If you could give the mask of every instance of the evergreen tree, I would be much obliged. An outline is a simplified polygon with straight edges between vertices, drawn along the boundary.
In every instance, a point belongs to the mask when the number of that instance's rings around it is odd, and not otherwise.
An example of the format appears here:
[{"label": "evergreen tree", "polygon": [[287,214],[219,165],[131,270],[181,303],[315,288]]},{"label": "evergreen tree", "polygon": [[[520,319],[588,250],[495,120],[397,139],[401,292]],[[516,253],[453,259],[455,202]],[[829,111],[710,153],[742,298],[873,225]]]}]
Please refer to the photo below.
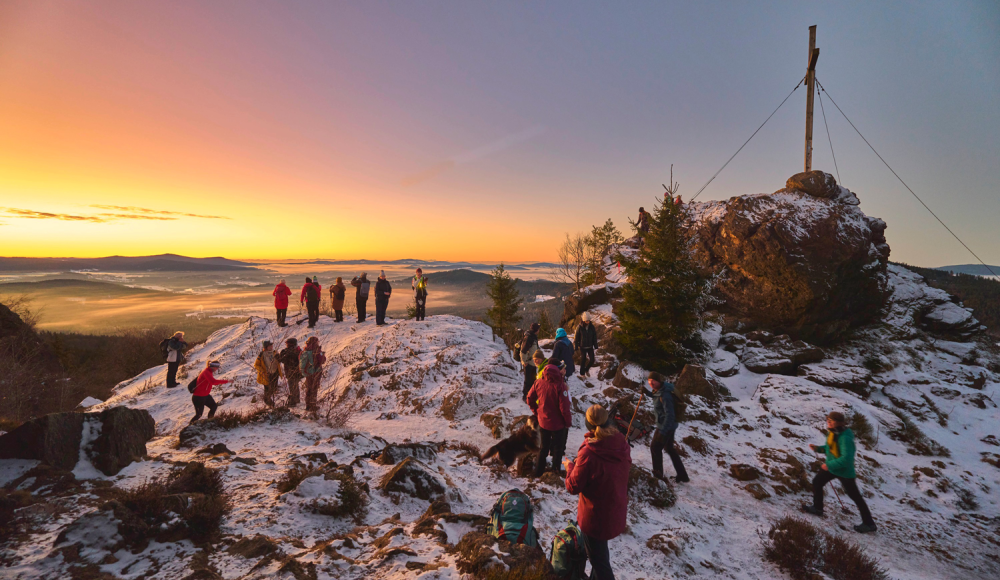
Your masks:
[{"label": "evergreen tree", "polygon": [[586,238],[586,242],[590,247],[587,267],[590,283],[600,283],[605,281],[605,274],[603,270],[603,258],[610,254],[614,245],[620,244],[624,241],[624,237],[609,217],[602,226],[593,226],[591,232]]},{"label": "evergreen tree", "polygon": [[494,305],[488,309],[486,313],[487,320],[496,335],[500,336],[509,345],[514,338],[517,326],[521,319],[519,312],[522,303],[522,299],[516,287],[516,282],[505,270],[502,261],[493,271],[490,280],[487,284],[487,293]]},{"label": "evergreen tree", "polygon": [[623,300],[618,311],[621,330],[620,342],[628,357],[647,368],[667,371],[679,369],[690,356],[690,351],[681,344],[697,330],[699,310],[706,291],[706,283],[693,264],[683,230],[683,208],[668,199],[658,203],[650,217],[650,228],[642,248],[637,256],[623,259],[622,264],[630,280],[623,288]]},{"label": "evergreen tree", "polygon": [[546,310],[542,310],[541,314],[538,321],[540,328],[537,336],[540,338],[553,338],[555,330]]}]

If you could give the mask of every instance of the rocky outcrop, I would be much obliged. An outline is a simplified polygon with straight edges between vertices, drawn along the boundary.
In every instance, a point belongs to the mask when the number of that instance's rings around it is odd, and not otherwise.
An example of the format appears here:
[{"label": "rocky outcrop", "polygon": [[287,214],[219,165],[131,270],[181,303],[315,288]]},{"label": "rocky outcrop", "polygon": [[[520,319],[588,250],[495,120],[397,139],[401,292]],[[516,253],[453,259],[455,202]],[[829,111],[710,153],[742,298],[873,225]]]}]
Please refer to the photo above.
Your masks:
[{"label": "rocky outcrop", "polygon": [[785,189],[772,194],[746,195],[723,201],[689,204],[689,236],[694,258],[704,273],[715,276],[714,291],[730,326],[746,329],[765,328],[822,343],[834,340],[850,328],[874,320],[889,296],[887,269],[889,249],[884,236],[886,224],[861,212],[855,195],[837,184],[832,176],[819,172],[792,176]]},{"label": "rocky outcrop", "polygon": [[793,341],[786,335],[780,335],[763,344],[755,341],[748,342],[743,351],[741,362],[750,371],[763,374],[770,373],[788,375],[794,375],[800,365],[817,362],[823,359],[823,351],[819,348],[802,341]]},{"label": "rocky outcrop", "polygon": [[84,421],[100,423],[91,430],[100,433],[85,451],[92,463],[106,475],[115,475],[125,466],[146,454],[145,443],[155,435],[155,423],[148,411],[117,407],[97,413],[54,413],[28,421],[12,431],[0,436],[0,458],[34,459],[64,471],[72,471],[79,460]]},{"label": "rocky outcrop", "polygon": [[711,404],[715,405],[719,403],[723,387],[714,378],[710,379],[703,366],[690,364],[684,366],[675,383],[675,394],[681,397],[688,397],[695,395],[702,397]]},{"label": "rocky outcrop", "polygon": [[830,387],[849,390],[863,396],[867,397],[871,391],[870,383],[872,376],[871,371],[862,367],[833,362],[824,361],[817,363],[803,364],[797,370],[797,375],[818,384]]},{"label": "rocky outcrop", "polygon": [[376,462],[382,465],[393,465],[409,457],[425,461],[431,461],[435,459],[437,455],[435,447],[431,444],[419,443],[402,443],[400,444],[391,444],[387,445],[376,459]]},{"label": "rocky outcrop", "polygon": [[621,285],[607,284],[599,286],[589,286],[579,292],[575,292],[565,299],[564,306],[564,312],[560,322],[560,327],[569,328],[568,324],[594,306],[609,303],[614,299],[621,296]]}]

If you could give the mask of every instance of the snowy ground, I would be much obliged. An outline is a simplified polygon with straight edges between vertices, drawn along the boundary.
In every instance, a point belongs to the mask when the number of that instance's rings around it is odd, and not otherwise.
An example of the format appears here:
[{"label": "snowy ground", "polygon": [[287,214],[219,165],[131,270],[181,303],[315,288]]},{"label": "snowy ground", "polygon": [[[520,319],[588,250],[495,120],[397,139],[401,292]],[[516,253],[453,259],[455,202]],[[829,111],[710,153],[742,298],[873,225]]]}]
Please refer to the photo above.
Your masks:
[{"label": "snowy ground", "polygon": [[[4,578],[52,578],[66,575],[68,564],[59,556],[50,556],[58,533],[77,518],[96,509],[95,491],[109,483],[128,487],[167,473],[178,463],[199,460],[222,470],[235,507],[225,521],[223,542],[209,555],[186,540],[167,544],[154,543],[137,555],[121,549],[110,558],[97,541],[89,557],[102,571],[124,578],[179,578],[206,566],[225,578],[300,577],[301,569],[314,570],[317,578],[460,578],[445,544],[456,542],[471,526],[440,521],[448,542],[410,534],[430,502],[375,489],[382,476],[392,468],[359,456],[394,442],[444,443],[423,463],[445,483],[453,512],[486,515],[499,494],[514,487],[527,491],[536,505],[535,523],[547,552],[553,536],[575,513],[577,499],[558,486],[484,466],[456,446],[461,442],[485,448],[496,441],[480,417],[489,411],[509,422],[529,412],[520,399],[521,380],[518,366],[484,324],[441,315],[424,321],[394,321],[389,325],[334,323],[324,316],[315,330],[295,325],[282,330],[260,318],[218,331],[193,351],[185,368],[189,379],[211,358],[222,360],[222,377],[235,381],[216,389],[221,411],[257,407],[261,392],[250,369],[260,341],[318,336],[329,359],[320,397],[359,407],[347,429],[306,418],[301,406],[285,421],[256,423],[227,431],[217,430],[193,447],[180,447],[178,436],[193,412],[185,389],[165,390],[165,367],[154,368],[117,387],[114,397],[89,411],[120,405],[150,410],[157,424],[157,436],[147,446],[150,459],[132,464],[110,479],[78,465],[79,477],[90,477],[81,493],[59,499],[60,509],[24,508],[38,512],[29,540],[6,548]],[[860,520],[848,499],[849,514],[841,513],[835,494],[828,494],[826,527],[862,542],[898,579],[997,578],[1000,469],[984,460],[999,457],[1000,414],[990,398],[998,387],[997,360],[988,343],[947,341],[914,328],[912,312],[924,307],[932,291],[903,269],[890,271],[896,293],[885,323],[866,328],[847,344],[829,351],[814,377],[827,383],[862,375],[874,393],[864,398],[847,389],[823,386],[806,378],[741,372],[721,380],[733,395],[718,411],[718,422],[686,421],[678,430],[692,482],[677,487],[678,504],[667,510],[634,504],[626,533],[610,543],[616,576],[623,579],[700,577],[748,579],[782,578],[782,574],[762,559],[761,535],[777,517],[798,512],[815,458],[806,445],[821,442],[823,417],[833,408],[864,414],[876,429],[877,444],[859,443],[858,472],[880,532],[864,537],[847,530]],[[311,513],[305,506],[313,499],[336,493],[337,482],[307,479],[294,493],[280,494],[274,484],[292,464],[307,462],[318,452],[341,464],[353,464],[357,478],[370,483],[370,507],[363,523]],[[582,411],[614,392],[609,381],[571,378],[575,417],[567,449],[574,456],[584,436]],[[889,409],[904,409],[931,441],[948,450],[950,456],[911,455],[914,446],[889,435],[901,429],[901,420]],[[250,558],[227,551],[237,540],[259,534],[272,538],[285,559]],[[755,466],[763,475],[755,481],[768,497],[756,500],[729,472],[732,464]],[[24,461],[0,461],[0,483],[9,482],[35,465]],[[637,443],[631,460],[649,469],[649,450]],[[223,443],[233,455],[197,453],[206,444]],[[614,321],[609,306],[593,309],[597,321]],[[741,354],[720,349],[716,357],[730,361]],[[706,332],[717,344],[719,333]]]}]

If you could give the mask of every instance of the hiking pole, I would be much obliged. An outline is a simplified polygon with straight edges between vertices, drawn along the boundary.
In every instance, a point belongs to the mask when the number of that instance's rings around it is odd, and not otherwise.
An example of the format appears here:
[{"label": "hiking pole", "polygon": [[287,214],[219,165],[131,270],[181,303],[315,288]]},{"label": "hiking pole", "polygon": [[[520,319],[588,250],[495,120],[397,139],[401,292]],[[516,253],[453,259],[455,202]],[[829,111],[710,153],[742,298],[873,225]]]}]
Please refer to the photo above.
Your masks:
[{"label": "hiking pole", "polygon": [[849,514],[850,512],[842,500],[837,490],[836,486],[831,486],[834,490],[839,502],[840,502],[842,508],[842,512],[846,514]]},{"label": "hiking pole", "polygon": [[637,403],[628,427],[626,435],[626,440],[628,443],[631,429],[638,411],[639,407],[642,403],[645,392],[645,390],[641,388],[639,402]]}]

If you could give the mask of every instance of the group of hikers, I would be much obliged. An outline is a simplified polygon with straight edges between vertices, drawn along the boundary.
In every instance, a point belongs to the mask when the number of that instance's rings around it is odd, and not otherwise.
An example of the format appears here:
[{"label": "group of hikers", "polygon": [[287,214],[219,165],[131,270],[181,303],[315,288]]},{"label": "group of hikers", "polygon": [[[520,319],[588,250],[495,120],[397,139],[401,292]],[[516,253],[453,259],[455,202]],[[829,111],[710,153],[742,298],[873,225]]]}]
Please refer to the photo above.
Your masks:
[{"label": "group of hikers", "polygon": [[[537,478],[544,474],[548,456],[552,458],[550,470],[565,478],[567,492],[579,495],[577,524],[584,537],[584,545],[592,570],[590,579],[614,579],[607,542],[625,531],[628,499],[627,492],[631,461],[629,436],[618,429],[615,417],[602,405],[594,405],[586,410],[586,433],[575,460],[563,459],[569,430],[572,425],[571,400],[567,380],[574,373],[573,350],[581,352],[581,379],[593,365],[593,351],[597,344],[596,331],[588,313],[584,313],[576,334],[575,348],[563,328],[558,329],[550,358],[546,358],[538,343],[539,323],[532,324],[520,343],[519,352],[524,369],[523,397],[539,425],[539,450],[532,474]],[[874,532],[877,528],[856,482],[854,436],[842,412],[832,411],[825,420],[828,433],[826,445],[810,445],[812,451],[825,454],[825,461],[812,481],[813,502],[802,507],[803,512],[823,517],[824,487],[836,478],[857,506],[863,522],[853,528],[860,533]],[[655,421],[650,447],[653,477],[663,480],[663,452],[669,455],[675,471],[674,482],[689,483],[689,477],[675,445],[675,436],[678,425],[674,384],[659,372],[649,372],[646,382],[650,390],[643,393],[653,402]]]},{"label": "group of hikers", "polygon": [[[322,293],[322,288],[317,276],[306,277],[300,292],[300,304],[305,306],[307,312],[308,328],[314,328],[319,318],[319,310]],[[386,324],[385,319],[392,288],[383,269],[375,283],[376,324],[380,326]],[[356,298],[357,322],[364,323],[367,316],[367,304],[372,286],[365,271],[352,279],[350,283],[355,289]],[[421,268],[417,268],[411,282],[415,306],[415,320],[425,320],[428,278],[424,276]],[[286,319],[289,301],[292,291],[287,285],[285,279],[281,279],[272,292],[276,314],[277,324],[282,327],[287,326]],[[329,288],[331,308],[335,322],[344,322],[343,312],[346,296],[346,286],[341,277],[337,277],[335,283]]]}]

